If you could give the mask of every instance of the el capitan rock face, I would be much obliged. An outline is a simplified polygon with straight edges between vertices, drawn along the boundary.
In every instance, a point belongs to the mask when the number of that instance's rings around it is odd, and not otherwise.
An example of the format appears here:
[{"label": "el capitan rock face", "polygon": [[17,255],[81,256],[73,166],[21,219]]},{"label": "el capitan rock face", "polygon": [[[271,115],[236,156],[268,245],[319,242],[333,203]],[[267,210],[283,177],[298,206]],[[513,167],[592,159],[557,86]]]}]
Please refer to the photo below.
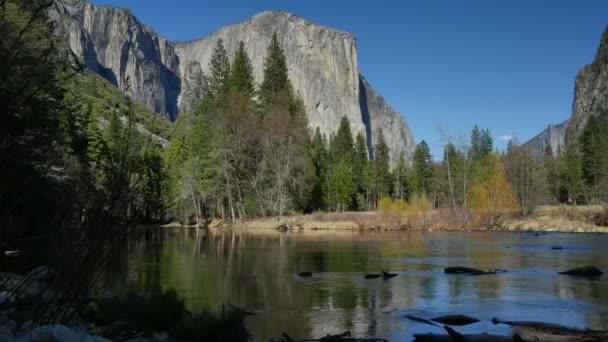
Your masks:
[{"label": "el capitan rock face", "polygon": [[359,73],[356,40],[351,34],[323,26],[289,13],[273,11],[263,12],[237,24],[225,26],[203,38],[185,42],[171,42],[161,37],[152,29],[139,22],[130,11],[118,8],[95,6],[83,0],[58,0],[50,16],[58,25],[58,31],[67,38],[70,50],[90,69],[106,78],[121,90],[168,119],[174,120],[181,105],[187,105],[196,88],[195,83],[203,73],[208,73],[208,64],[218,39],[222,39],[231,57],[242,40],[254,67],[254,77],[259,84],[262,80],[264,60],[272,34],[276,32],[285,52],[290,78],[295,91],[300,93],[304,101],[310,129],[318,127],[327,135],[336,130],[343,115],[349,118],[353,132],[362,132],[372,144],[376,142],[378,128],[383,132],[391,152],[391,159],[394,164],[402,151],[409,160],[416,145],[404,117],[390,107]]}]

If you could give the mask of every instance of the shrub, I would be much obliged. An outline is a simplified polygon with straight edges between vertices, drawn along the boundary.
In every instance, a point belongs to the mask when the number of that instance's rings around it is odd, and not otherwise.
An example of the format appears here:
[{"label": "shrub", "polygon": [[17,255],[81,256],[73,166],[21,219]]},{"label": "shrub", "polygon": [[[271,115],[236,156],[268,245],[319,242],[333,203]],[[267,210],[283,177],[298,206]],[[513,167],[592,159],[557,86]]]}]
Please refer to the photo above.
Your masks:
[{"label": "shrub", "polygon": [[401,199],[393,199],[389,197],[382,197],[379,201],[379,210],[381,218],[384,224],[393,227],[397,228],[401,228],[405,227],[406,223],[406,212],[408,208],[408,203]]},{"label": "shrub", "polygon": [[219,313],[214,313],[209,311],[205,311],[183,319],[177,324],[173,330],[173,334],[176,338],[195,341],[215,342],[217,341],[234,342],[247,341],[250,335],[244,327],[244,314],[240,309],[236,308],[223,306]]},{"label": "shrub", "polygon": [[603,210],[596,214],[595,213],[594,220],[593,220],[596,226],[608,226],[608,205],[603,206]]}]

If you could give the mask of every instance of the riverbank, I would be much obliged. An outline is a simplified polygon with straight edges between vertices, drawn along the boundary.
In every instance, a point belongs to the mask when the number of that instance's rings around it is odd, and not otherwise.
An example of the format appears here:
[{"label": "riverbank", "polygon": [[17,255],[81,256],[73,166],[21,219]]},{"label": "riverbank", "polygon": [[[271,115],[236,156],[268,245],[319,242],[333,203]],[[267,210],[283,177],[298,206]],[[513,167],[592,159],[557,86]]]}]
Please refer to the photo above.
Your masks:
[{"label": "riverbank", "polygon": [[232,223],[226,223],[218,221],[211,222],[210,228],[222,228],[226,227],[250,230],[262,230],[275,229],[282,230],[347,231],[398,231],[402,230],[415,231],[542,231],[569,232],[608,233],[608,228],[602,220],[603,216],[608,215],[606,208],[601,206],[558,206],[540,206],[533,213],[526,217],[518,217],[506,214],[499,218],[495,224],[490,228],[479,219],[459,217],[446,210],[431,210],[400,215],[376,211],[372,212],[319,212],[305,215],[299,214],[286,216],[280,221],[276,217],[266,218],[260,218]]}]

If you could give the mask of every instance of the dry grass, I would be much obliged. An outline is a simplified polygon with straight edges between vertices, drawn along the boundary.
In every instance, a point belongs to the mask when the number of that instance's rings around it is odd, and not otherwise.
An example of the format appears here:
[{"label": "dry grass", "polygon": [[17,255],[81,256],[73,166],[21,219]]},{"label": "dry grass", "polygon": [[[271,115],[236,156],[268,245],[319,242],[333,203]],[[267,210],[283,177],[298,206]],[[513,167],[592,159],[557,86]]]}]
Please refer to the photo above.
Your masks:
[{"label": "dry grass", "polygon": [[606,222],[602,222],[603,215],[605,215],[607,208],[597,205],[581,206],[576,206],[557,205],[555,206],[539,206],[529,217],[513,219],[506,223],[506,230],[532,230],[555,231],[578,232],[608,232],[608,226],[606,226]]},{"label": "dry grass", "polygon": [[540,206],[532,214],[525,218],[516,217],[510,212],[503,212],[500,218],[500,225],[489,227],[480,218],[470,214],[466,215],[461,209],[455,211],[450,208],[432,209],[422,204],[390,203],[386,202],[379,211],[367,212],[317,212],[306,215],[299,214],[286,217],[280,222],[276,217],[258,219],[234,223],[232,227],[247,229],[276,229],[282,224],[286,224],[290,229],[304,231],[324,230],[347,231],[384,231],[407,230],[444,230],[448,231],[469,230],[548,231],[581,232],[608,232],[608,227],[595,225],[595,222],[601,222],[608,217],[608,207],[596,206]]}]

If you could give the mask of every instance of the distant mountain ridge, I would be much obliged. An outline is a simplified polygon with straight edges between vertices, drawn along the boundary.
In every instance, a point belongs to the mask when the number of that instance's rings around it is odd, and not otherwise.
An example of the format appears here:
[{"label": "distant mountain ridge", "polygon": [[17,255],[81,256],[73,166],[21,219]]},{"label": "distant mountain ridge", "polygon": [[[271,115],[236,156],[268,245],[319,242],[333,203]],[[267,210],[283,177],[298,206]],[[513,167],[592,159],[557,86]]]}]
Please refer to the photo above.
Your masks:
[{"label": "distant mountain ridge", "polygon": [[[382,131],[391,152],[391,160],[394,165],[401,152],[410,160],[416,145],[411,132],[403,116],[392,108],[359,73],[356,40],[352,34],[323,26],[290,13],[274,11],[263,12],[239,23],[225,26],[203,38],[184,42],[171,42],[160,36],[151,28],[139,22],[129,10],[103,6],[96,6],[84,0],[57,0],[50,17],[57,23],[59,33],[66,38],[70,49],[89,69],[105,78],[124,92],[154,111],[171,120],[175,120],[180,105],[187,103],[196,86],[195,81],[208,72],[208,64],[218,39],[222,39],[229,55],[233,55],[240,41],[245,42],[245,47],[254,67],[255,81],[262,82],[263,63],[272,33],[276,32],[285,52],[291,83],[303,98],[311,130],[318,128],[328,136],[337,129],[343,115],[349,118],[353,132],[362,132],[367,139],[369,148],[376,143],[378,130]],[[123,84],[127,78],[130,84]]]},{"label": "distant mountain ridge", "polygon": [[565,147],[566,135],[567,130],[569,121],[568,120],[556,125],[550,124],[547,128],[527,142],[523,145],[527,146],[540,155],[545,155],[545,151],[549,145],[554,154],[556,154]]}]

